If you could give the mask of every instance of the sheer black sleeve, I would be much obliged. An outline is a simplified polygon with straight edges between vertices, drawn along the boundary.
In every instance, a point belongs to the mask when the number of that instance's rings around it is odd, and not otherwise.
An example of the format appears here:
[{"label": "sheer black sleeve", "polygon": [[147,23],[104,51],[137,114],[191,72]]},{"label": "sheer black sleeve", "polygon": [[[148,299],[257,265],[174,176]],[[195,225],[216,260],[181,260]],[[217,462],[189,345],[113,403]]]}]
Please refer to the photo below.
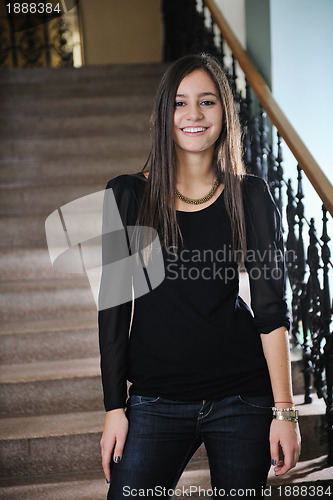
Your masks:
[{"label": "sheer black sleeve", "polygon": [[[98,319],[101,375],[104,395],[104,405],[106,411],[126,407],[127,389],[127,382],[126,378],[129,335],[133,300],[128,301],[108,308],[99,308]],[[110,250],[112,253],[112,245],[106,243],[110,231],[123,225],[123,229],[117,231],[119,237],[126,238],[126,225],[133,225],[136,199],[131,188],[130,175],[119,175],[107,183],[106,190],[112,189],[118,210],[112,209],[109,196],[105,196],[103,211],[103,225],[102,258],[103,266],[100,290],[100,294],[106,295],[110,287],[121,286],[123,295],[126,290],[130,296],[132,292],[132,280],[129,274],[124,273],[120,286],[118,277],[118,284],[114,283],[104,265],[110,262]]]},{"label": "sheer black sleeve", "polygon": [[267,184],[263,179],[255,176],[247,176],[243,182],[244,204],[248,250],[245,265],[249,275],[251,299],[251,307],[254,314],[255,325],[259,334],[267,334],[283,325],[289,330],[290,324],[285,296],[285,273],[284,246],[282,234],[280,213],[274,201]]}]

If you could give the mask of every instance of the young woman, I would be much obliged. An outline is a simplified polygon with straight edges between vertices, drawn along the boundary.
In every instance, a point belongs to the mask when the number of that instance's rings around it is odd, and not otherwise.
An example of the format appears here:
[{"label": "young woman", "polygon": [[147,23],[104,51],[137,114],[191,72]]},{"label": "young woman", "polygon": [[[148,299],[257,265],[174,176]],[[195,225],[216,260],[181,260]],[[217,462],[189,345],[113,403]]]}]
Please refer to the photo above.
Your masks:
[{"label": "young woman", "polygon": [[[293,404],[287,331],[289,323],[284,295],[284,266],[280,216],[265,180],[246,174],[242,161],[240,125],[228,82],[218,62],[208,55],[183,57],[171,65],[163,77],[158,90],[152,117],[152,149],[147,165],[137,174],[117,176],[109,182],[107,188],[112,188],[124,227],[137,225],[155,228],[160,236],[166,276],[160,285],[134,300],[133,318],[131,301],[99,312],[101,366],[106,416],[101,444],[103,468],[109,487],[108,499],[133,498],[143,491],[152,498],[171,498],[170,493],[194,452],[203,442],[208,455],[214,498],[219,498],[232,489],[234,498],[244,496],[240,489],[255,488],[258,494],[265,484],[271,463],[277,476],[295,467],[300,451],[300,436]],[[238,266],[243,261],[249,274],[252,312],[238,294]],[[127,380],[132,383],[127,401]],[[278,458],[280,445],[283,458]]]}]

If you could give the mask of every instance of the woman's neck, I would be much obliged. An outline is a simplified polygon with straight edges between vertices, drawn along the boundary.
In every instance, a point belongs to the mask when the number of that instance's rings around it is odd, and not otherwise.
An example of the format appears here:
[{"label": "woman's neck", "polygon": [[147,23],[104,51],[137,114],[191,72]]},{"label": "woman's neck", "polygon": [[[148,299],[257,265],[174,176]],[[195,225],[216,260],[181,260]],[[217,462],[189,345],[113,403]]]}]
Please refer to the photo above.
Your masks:
[{"label": "woman's neck", "polygon": [[215,179],[215,174],[212,167],[213,157],[213,153],[206,151],[201,154],[193,154],[179,150],[177,152],[177,162],[176,185],[177,188],[184,188],[187,190],[196,190],[213,184]]}]

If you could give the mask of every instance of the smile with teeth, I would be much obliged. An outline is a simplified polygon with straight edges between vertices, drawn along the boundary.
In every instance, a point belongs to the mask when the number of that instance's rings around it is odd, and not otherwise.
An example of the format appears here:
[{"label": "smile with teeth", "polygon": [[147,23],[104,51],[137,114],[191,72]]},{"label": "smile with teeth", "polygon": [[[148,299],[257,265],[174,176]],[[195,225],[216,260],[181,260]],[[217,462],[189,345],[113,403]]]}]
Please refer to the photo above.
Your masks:
[{"label": "smile with teeth", "polygon": [[209,127],[184,127],[186,128],[182,128],[181,130],[186,133],[195,133],[204,132]]}]

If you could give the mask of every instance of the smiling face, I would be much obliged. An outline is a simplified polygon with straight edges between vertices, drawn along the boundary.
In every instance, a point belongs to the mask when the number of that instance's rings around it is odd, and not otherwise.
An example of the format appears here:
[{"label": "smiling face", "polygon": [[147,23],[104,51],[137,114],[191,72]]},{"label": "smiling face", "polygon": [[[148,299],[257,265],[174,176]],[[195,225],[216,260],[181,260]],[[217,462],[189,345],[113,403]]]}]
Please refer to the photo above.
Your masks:
[{"label": "smiling face", "polygon": [[198,153],[210,151],[213,154],[215,143],[221,133],[223,116],[221,100],[217,89],[212,79],[206,71],[200,69],[194,71],[183,78],[177,90],[175,102],[175,107],[173,125],[173,139],[176,146],[176,150],[191,153]]}]

